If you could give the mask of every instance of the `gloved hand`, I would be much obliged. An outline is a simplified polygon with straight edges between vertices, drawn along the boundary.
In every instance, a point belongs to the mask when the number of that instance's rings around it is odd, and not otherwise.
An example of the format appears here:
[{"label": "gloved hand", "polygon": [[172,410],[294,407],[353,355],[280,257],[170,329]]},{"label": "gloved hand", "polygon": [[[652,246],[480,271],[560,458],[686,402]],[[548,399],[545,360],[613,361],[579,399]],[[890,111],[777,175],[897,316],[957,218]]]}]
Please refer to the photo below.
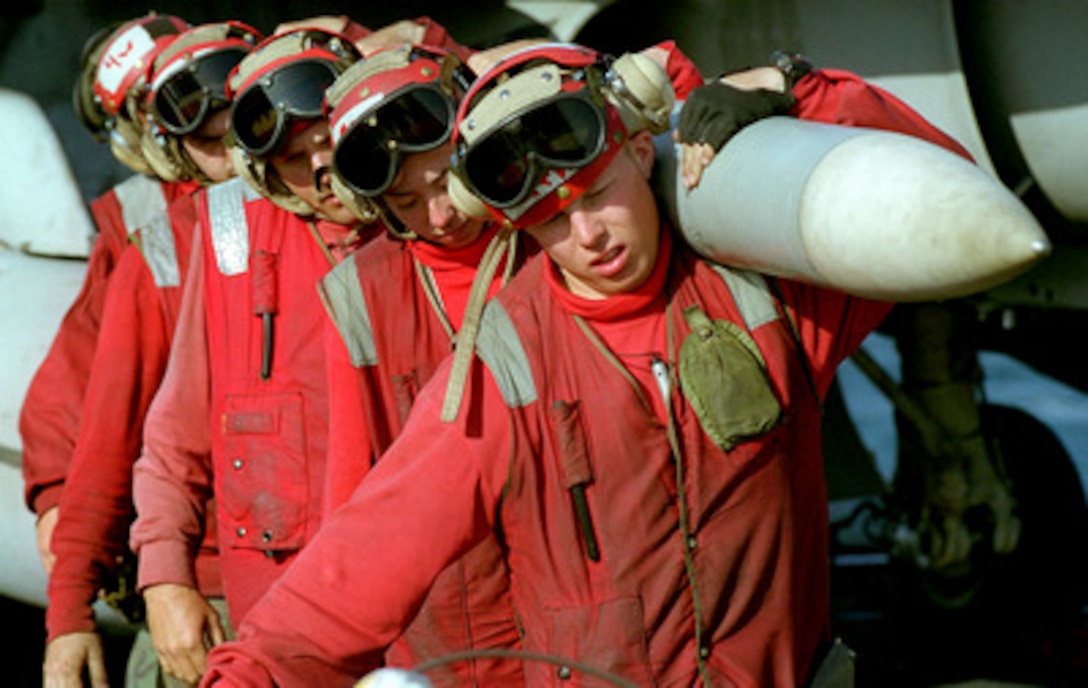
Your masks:
[{"label": "gloved hand", "polygon": [[717,152],[735,134],[742,128],[758,120],[772,115],[789,113],[796,101],[792,94],[763,89],[743,90],[721,82],[715,82],[694,89],[681,109],[678,126],[679,140],[683,143],[707,143]]},{"label": "gloved hand", "polygon": [[693,89],[681,110],[678,126],[673,138],[684,145],[683,175],[685,184],[689,189],[698,184],[702,171],[727,141],[743,127],[768,116],[788,114],[797,101],[791,93],[758,88],[752,89],[740,89],[719,81]]}]

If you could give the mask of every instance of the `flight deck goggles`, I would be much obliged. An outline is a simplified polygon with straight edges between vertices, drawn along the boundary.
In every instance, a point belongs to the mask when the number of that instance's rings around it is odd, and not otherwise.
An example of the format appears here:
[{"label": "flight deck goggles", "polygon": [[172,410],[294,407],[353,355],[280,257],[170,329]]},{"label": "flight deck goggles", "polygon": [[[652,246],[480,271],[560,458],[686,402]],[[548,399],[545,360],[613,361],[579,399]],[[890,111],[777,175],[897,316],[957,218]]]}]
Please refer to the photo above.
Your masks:
[{"label": "flight deck goggles", "polygon": [[[402,155],[430,151],[446,143],[451,135],[455,113],[454,98],[436,83],[412,84],[388,97],[380,93],[356,103],[341,115],[339,107],[333,114],[332,129],[335,149],[333,163],[335,171],[350,188],[366,197],[378,196],[387,190],[395,178],[401,162]],[[375,101],[381,102],[374,110]]]},{"label": "flight deck goggles", "polygon": [[169,133],[180,136],[190,134],[202,126],[209,114],[230,104],[226,94],[226,82],[229,74],[249,52],[249,47],[229,47],[220,49],[210,48],[194,52],[189,60],[180,60],[168,66],[157,75],[151,86],[151,110],[154,117]]},{"label": "flight deck goggles", "polygon": [[233,101],[231,112],[231,134],[234,143],[251,156],[262,157],[271,153],[283,143],[291,129],[291,121],[324,118],[324,92],[348,66],[363,56],[346,36],[317,29],[299,29],[269,37],[256,47],[242,60],[229,77],[226,95]]},{"label": "flight deck goggles", "polygon": [[593,163],[605,149],[609,131],[618,124],[609,121],[613,111],[596,98],[589,88],[573,91],[565,91],[543,101],[530,109],[508,116],[469,145],[462,138],[454,157],[454,170],[473,194],[494,208],[505,209],[520,205],[536,190],[546,195],[552,188],[540,189],[545,173],[555,169],[561,172],[554,181],[562,182],[576,171]]},{"label": "flight deck goggles", "polygon": [[288,131],[290,121],[322,118],[324,113],[323,102],[325,91],[336,79],[340,72],[333,61],[320,58],[308,58],[288,63],[261,76],[234,100],[231,116],[231,130],[235,143],[253,156],[267,156],[282,143]]}]

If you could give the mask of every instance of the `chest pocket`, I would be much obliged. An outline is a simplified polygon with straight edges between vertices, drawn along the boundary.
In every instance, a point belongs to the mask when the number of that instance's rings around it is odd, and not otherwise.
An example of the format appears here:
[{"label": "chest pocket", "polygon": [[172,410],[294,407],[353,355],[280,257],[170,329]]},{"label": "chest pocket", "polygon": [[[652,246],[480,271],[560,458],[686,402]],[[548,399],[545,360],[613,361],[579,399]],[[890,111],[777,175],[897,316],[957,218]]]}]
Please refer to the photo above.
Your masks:
[{"label": "chest pocket", "polygon": [[[654,686],[653,672],[650,667],[642,605],[637,597],[619,597],[593,605],[545,609],[546,618],[549,623],[550,656],[576,660],[580,663],[628,680],[639,686]],[[613,681],[584,674],[571,667],[546,665],[526,666],[528,685],[603,687],[615,685]],[[542,673],[546,671],[549,675],[545,678]]]},{"label": "chest pocket", "polygon": [[782,419],[782,410],[772,388],[763,357],[754,341],[748,333],[732,322],[709,319],[697,306],[691,306],[683,312],[691,330],[681,346],[679,354],[679,373],[682,389],[705,432],[723,450],[731,450],[740,442],[765,433],[777,426]]},{"label": "chest pocket", "polygon": [[228,395],[222,420],[226,461],[222,471],[219,510],[223,540],[222,545],[271,551],[300,549],[304,542],[307,510],[310,493],[306,456],[306,437],[301,393],[284,393],[263,395]]}]

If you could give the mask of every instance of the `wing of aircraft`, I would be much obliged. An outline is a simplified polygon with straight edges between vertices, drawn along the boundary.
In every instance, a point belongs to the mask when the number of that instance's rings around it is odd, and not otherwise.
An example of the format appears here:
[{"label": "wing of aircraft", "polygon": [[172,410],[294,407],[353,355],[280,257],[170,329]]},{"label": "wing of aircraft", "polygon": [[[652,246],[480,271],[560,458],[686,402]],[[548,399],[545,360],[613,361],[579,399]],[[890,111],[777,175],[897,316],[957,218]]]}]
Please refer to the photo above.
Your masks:
[{"label": "wing of aircraft", "polygon": [[0,88],[0,178],[0,310],[0,323],[4,323],[3,355],[0,359],[0,379],[4,393],[0,397],[0,521],[5,524],[0,533],[0,594],[40,606],[45,604],[45,578],[37,553],[33,516],[24,504],[18,419],[22,398],[84,276],[89,246],[94,230],[58,138],[41,108],[26,94]]}]

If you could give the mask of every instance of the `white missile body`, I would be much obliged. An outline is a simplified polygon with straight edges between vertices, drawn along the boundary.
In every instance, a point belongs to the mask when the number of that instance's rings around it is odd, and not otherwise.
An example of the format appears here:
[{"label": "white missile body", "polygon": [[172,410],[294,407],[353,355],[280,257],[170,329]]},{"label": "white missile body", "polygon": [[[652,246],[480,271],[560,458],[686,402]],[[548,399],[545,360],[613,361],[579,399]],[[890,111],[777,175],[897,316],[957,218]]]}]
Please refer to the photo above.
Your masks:
[{"label": "white missile body", "polygon": [[3,336],[3,355],[0,359],[0,379],[3,383],[4,394],[0,406],[0,518],[6,524],[0,536],[0,594],[32,604],[44,605],[46,580],[37,552],[34,516],[25,505],[23,498],[24,483],[21,468],[21,439],[18,433],[18,419],[25,393],[33,376],[47,352],[63,315],[78,292],[86,271],[86,263],[78,260],[46,258],[0,248],[0,322],[7,323]]},{"label": "white missile body", "polygon": [[4,151],[0,189],[0,242],[7,246],[40,255],[86,258],[89,254],[95,230],[58,137],[42,110],[33,99],[21,92],[0,88],[0,150]]},{"label": "white missile body", "polygon": [[818,123],[773,116],[744,128],[726,144],[703,174],[700,184],[689,192],[682,187],[679,165],[680,147],[659,137],[655,186],[665,199],[671,218],[690,245],[703,256],[720,263],[835,288],[859,296],[892,301],[924,301],[960,297],[996,286],[1027,270],[1050,253],[1051,245],[1045,232],[1025,206],[991,175],[962,157],[921,139],[886,131]]},{"label": "white missile body", "polygon": [[17,421],[29,383],[48,350],[62,318],[80,289],[88,264],[71,258],[87,257],[94,228],[54,130],[38,105],[23,93],[0,88],[0,148],[5,152],[0,160],[0,208],[0,323],[4,323],[0,378],[3,395],[0,404],[0,521],[6,525],[0,533],[0,594],[33,605],[45,605],[46,578],[36,549],[35,518],[23,501],[24,482],[21,467],[22,444]]}]

